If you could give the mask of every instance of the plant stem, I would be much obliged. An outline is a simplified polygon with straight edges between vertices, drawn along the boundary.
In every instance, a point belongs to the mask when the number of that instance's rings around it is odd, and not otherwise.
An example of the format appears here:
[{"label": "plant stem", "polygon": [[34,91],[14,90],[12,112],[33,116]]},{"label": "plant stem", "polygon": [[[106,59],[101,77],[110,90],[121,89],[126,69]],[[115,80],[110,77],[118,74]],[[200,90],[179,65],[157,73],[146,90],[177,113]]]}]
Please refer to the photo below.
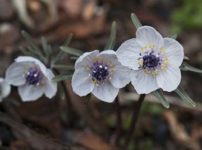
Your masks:
[{"label": "plant stem", "polygon": [[121,117],[122,114],[121,107],[118,96],[117,96],[115,100],[116,114],[116,136],[115,143],[118,144],[119,142],[122,130],[122,115]]},{"label": "plant stem", "polygon": [[145,94],[141,94],[138,101],[136,102],[135,103],[133,108],[133,112],[131,120],[131,122],[128,134],[126,138],[125,145],[125,147],[128,147],[129,143],[130,144],[132,137],[134,133],[138,118],[140,112],[141,106],[144,100],[146,95]]}]

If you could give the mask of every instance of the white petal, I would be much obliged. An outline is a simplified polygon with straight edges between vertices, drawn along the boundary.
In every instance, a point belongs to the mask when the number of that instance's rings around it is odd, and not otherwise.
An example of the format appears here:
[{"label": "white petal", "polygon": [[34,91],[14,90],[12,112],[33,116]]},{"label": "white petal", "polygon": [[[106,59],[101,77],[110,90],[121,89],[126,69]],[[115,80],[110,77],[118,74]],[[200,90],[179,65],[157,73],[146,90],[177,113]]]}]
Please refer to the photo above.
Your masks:
[{"label": "white petal", "polygon": [[117,56],[120,63],[121,61],[121,64],[135,70],[138,70],[139,66],[138,61],[139,56],[140,58],[141,47],[139,43],[137,42],[135,38],[128,40],[121,44],[122,45],[118,48],[117,52]]},{"label": "white petal", "polygon": [[147,26],[143,26],[139,28],[138,28],[136,33],[136,37],[138,40],[138,42],[140,42],[142,46],[151,45],[151,44],[157,46],[157,47],[161,47],[163,44],[163,39],[160,33],[153,28],[154,27]]},{"label": "white petal", "polygon": [[31,101],[36,100],[42,96],[44,92],[44,87],[42,86],[24,85],[18,87],[18,91],[20,96],[23,101]]},{"label": "white petal", "polygon": [[18,62],[32,62],[39,66],[40,68],[40,69],[45,76],[46,74],[46,67],[42,62],[37,59],[33,57],[27,56],[20,56],[16,58],[15,61]]},{"label": "white petal", "polygon": [[120,64],[117,64],[114,70],[110,80],[113,86],[117,88],[122,88],[127,85],[130,81],[130,76],[131,70],[123,66],[119,63]]},{"label": "white petal", "polygon": [[52,81],[52,80],[54,76],[53,72],[49,69],[47,69],[47,77],[46,75],[47,79],[46,81],[45,85],[46,83],[45,89],[45,93],[46,97],[51,98],[56,95],[57,89],[57,83]]},{"label": "white petal", "polygon": [[100,57],[102,61],[107,63],[108,62],[114,63],[113,64],[118,62],[118,59],[116,55],[116,52],[112,50],[105,50],[103,51],[98,55],[99,59]]},{"label": "white petal", "polygon": [[132,85],[133,85],[138,94],[148,94],[152,92],[153,91],[154,91],[159,88],[157,84],[156,77],[145,73],[144,72],[143,70],[138,70],[140,71],[132,71],[131,76]]},{"label": "white petal", "polygon": [[165,53],[168,59],[170,65],[177,67],[179,67],[182,63],[184,56],[184,52],[183,48],[180,43],[173,39],[169,38],[164,38],[164,45]]},{"label": "white petal", "polygon": [[0,91],[0,97],[3,98],[7,97],[10,93],[11,91],[11,86],[2,78],[0,78],[0,89],[1,93]]},{"label": "white petal", "polygon": [[75,69],[77,69],[81,67],[84,67],[89,64],[93,62],[92,61],[99,53],[99,51],[97,50],[95,50],[91,52],[86,52],[80,56],[77,60],[75,64]]},{"label": "white petal", "polygon": [[94,87],[94,83],[92,81],[91,77],[88,75],[90,74],[87,70],[81,69],[80,70],[76,70],[73,75],[72,80],[72,86],[73,90],[76,94],[80,96],[84,96],[90,93],[90,91],[91,93]]},{"label": "white petal", "polygon": [[99,53],[101,54],[98,55],[115,55],[116,57],[116,52],[112,50],[105,50]]},{"label": "white petal", "polygon": [[157,82],[160,88],[161,88],[165,91],[171,92],[172,91],[176,89],[180,83],[181,79],[181,73],[179,68],[177,67],[173,67],[169,66],[165,71],[160,72],[158,76],[157,77]]},{"label": "white petal", "polygon": [[118,94],[119,89],[114,87],[110,82],[106,82],[104,83],[94,87],[93,92],[92,90],[93,95],[97,97],[99,99],[106,102],[113,102]]},{"label": "white petal", "polygon": [[24,74],[25,75],[27,71],[27,67],[25,63],[21,62],[16,62],[14,63],[13,63],[10,65],[6,71],[6,81],[10,84],[16,86],[22,85],[25,84],[26,81],[25,80]]}]

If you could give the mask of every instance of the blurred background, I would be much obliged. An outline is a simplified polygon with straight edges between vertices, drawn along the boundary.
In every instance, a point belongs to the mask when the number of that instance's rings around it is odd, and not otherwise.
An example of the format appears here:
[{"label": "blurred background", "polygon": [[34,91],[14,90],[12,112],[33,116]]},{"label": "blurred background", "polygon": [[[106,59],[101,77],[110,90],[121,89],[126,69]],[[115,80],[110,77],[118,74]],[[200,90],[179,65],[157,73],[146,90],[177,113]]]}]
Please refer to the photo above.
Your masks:
[{"label": "blurred background", "polygon": [[[177,34],[177,39],[184,47],[186,56],[189,57],[189,64],[202,69],[202,0],[106,0],[0,0],[0,76],[3,77],[6,69],[16,56],[22,55],[20,49],[29,45],[21,36],[21,31],[24,30],[31,34],[33,38],[33,43],[41,47],[40,42],[42,36],[46,37],[53,49],[58,49],[64,42],[70,33],[73,33],[73,39],[70,46],[84,51],[88,51],[96,49],[103,49],[108,39],[112,21],[117,21],[117,39],[116,48],[124,41],[135,36],[135,29],[130,19],[130,13],[135,13],[143,24],[153,26],[165,36],[173,37]],[[0,103],[0,111],[5,115],[0,115],[0,150],[7,150],[89,150],[103,150],[124,149],[115,144],[116,117],[115,112],[116,108],[115,104],[108,104],[92,99],[78,97],[72,93],[70,82],[66,82],[68,96],[68,100],[60,99],[57,95],[54,99],[49,100],[44,97],[39,100],[32,102],[21,102],[15,88],[9,97]],[[163,108],[154,97],[149,95],[143,105],[133,140],[129,146],[129,150],[198,150],[202,149],[202,75],[190,72],[183,72],[183,76],[181,85],[189,94],[197,104],[197,108],[190,107],[182,102],[176,95],[166,93],[168,99],[172,105],[170,109]],[[123,122],[123,130],[120,140],[125,138],[130,122],[132,109],[132,105],[138,97],[132,87],[128,86],[127,89],[120,92],[120,96]],[[60,62],[73,64],[73,62],[64,58]],[[71,101],[71,107],[67,101]]]}]

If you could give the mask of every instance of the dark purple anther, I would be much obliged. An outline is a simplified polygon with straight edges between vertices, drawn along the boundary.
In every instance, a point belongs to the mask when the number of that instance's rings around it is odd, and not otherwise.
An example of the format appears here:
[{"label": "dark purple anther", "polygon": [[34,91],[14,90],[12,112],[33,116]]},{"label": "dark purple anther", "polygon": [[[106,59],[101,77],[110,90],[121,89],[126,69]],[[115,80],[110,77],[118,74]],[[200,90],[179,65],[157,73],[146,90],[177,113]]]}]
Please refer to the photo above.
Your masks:
[{"label": "dark purple anther", "polygon": [[92,75],[92,79],[98,81],[98,82],[103,81],[108,77],[109,73],[109,69],[108,65],[102,63],[96,62],[94,63],[93,64],[91,68],[92,72],[91,75]]},{"label": "dark purple anther", "polygon": [[152,69],[155,69],[159,66],[161,65],[161,58],[157,55],[156,55],[152,52],[151,52],[146,55],[144,55],[142,59],[143,59],[143,69],[150,69],[148,70]]},{"label": "dark purple anther", "polygon": [[39,84],[42,79],[43,79],[43,75],[41,71],[37,68],[36,67],[32,67],[31,69],[30,67],[26,75],[26,83],[30,85],[35,85]]}]

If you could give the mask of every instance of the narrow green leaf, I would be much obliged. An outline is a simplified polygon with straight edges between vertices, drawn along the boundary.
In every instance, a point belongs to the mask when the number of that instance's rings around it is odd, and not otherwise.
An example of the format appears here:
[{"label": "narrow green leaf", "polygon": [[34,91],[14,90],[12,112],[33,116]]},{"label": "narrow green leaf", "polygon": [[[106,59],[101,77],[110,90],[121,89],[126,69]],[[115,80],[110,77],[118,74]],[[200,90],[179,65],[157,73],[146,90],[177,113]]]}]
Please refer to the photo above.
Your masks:
[{"label": "narrow green leaf", "polygon": [[80,56],[84,53],[82,51],[77,49],[73,48],[66,46],[68,47],[61,46],[63,47],[60,47],[61,50],[71,55],[78,56]]},{"label": "narrow green leaf", "polygon": [[66,65],[55,65],[57,64],[53,65],[53,68],[65,70],[74,70],[74,66]]},{"label": "narrow green leaf", "polygon": [[117,30],[116,23],[114,20],[111,26],[110,36],[108,41],[105,47],[105,51],[107,49],[113,49],[115,45],[116,39],[116,34]]},{"label": "narrow green leaf", "polygon": [[168,109],[170,106],[170,105],[166,99],[165,98],[162,91],[161,90],[157,90],[153,92],[154,96],[159,100],[164,107]]},{"label": "narrow green leaf", "polygon": [[131,19],[133,23],[136,28],[137,29],[142,26],[142,25],[137,16],[133,13],[131,13]]},{"label": "narrow green leaf", "polygon": [[72,75],[57,75],[59,76],[55,76],[53,79],[54,82],[58,82],[66,80],[71,80],[72,79]]},{"label": "narrow green leaf", "polygon": [[33,50],[38,51],[39,51],[39,49],[33,42],[32,38],[27,32],[23,31],[22,32],[21,31],[22,35],[29,44]]},{"label": "narrow green leaf", "polygon": [[191,99],[187,93],[180,87],[178,87],[175,91],[182,100],[186,103],[194,107],[196,106],[195,102]]},{"label": "narrow green leaf", "polygon": [[66,46],[68,46],[70,43],[72,39],[73,35],[71,32],[70,34],[66,40],[63,45]]},{"label": "narrow green leaf", "polygon": [[185,71],[189,71],[202,74],[202,70],[194,67],[185,62],[184,61],[180,68],[181,70]]},{"label": "narrow green leaf", "polygon": [[43,37],[42,36],[41,41],[43,50],[46,56],[49,57],[51,53],[51,47],[48,43],[47,39]]},{"label": "narrow green leaf", "polygon": [[22,33],[22,35],[28,43],[30,45],[27,47],[27,51],[28,50],[35,55],[37,55],[40,59],[44,61],[45,59],[45,58],[42,52],[41,51],[34,43],[31,36],[26,32],[24,31],[20,32]]},{"label": "narrow green leaf", "polygon": [[[51,64],[53,65],[61,59],[62,59],[63,55],[64,55],[64,51],[60,50],[57,54],[52,60]],[[68,46],[70,43],[72,39],[73,35],[72,32],[68,37],[64,44],[64,46]]]}]

